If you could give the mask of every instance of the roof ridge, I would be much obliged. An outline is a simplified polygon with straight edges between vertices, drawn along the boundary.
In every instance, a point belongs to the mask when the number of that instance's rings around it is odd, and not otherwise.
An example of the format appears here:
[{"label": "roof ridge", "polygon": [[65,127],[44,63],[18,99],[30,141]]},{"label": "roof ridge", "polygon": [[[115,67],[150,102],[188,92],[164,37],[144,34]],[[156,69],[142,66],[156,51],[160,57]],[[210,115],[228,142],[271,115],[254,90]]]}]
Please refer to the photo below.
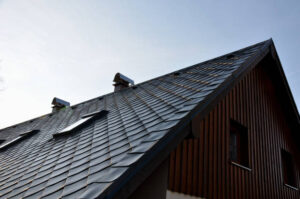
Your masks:
[{"label": "roof ridge", "polygon": [[[244,51],[255,47],[264,43],[266,44],[273,41],[271,37],[270,39],[248,46],[238,50],[230,52],[208,60],[189,66],[185,67],[181,69],[164,74],[145,81],[135,84],[135,87],[139,87],[138,86],[154,80],[162,78],[162,77],[170,75],[174,73],[183,71],[202,64],[208,63],[210,62],[235,53]],[[18,126],[34,120],[40,119],[47,116],[56,114],[59,112],[64,111],[67,109],[75,107],[79,105],[87,103],[101,98],[105,98],[113,94],[126,91],[127,90],[132,88],[130,87],[117,91],[113,91],[103,95],[98,96],[94,98],[78,103],[66,108],[59,111],[55,113],[50,112],[37,117],[32,118],[16,124],[0,129],[0,134],[1,132],[1,131],[6,130],[10,128],[14,128]],[[261,49],[263,47],[262,45]]]},{"label": "roof ridge", "polygon": [[[195,66],[209,62],[214,60],[219,59],[226,56],[234,53],[239,52],[246,50],[247,50],[261,44],[266,43],[273,40],[272,39],[271,37],[270,39],[254,44],[250,46],[245,47],[241,49],[233,51],[229,53],[225,54],[219,56],[202,62],[189,66],[185,67],[181,69],[164,74],[139,83],[134,85],[134,86],[138,86],[145,83],[153,80],[158,79],[165,76],[173,74],[173,73],[185,70]],[[73,107],[78,105],[83,104],[87,102],[92,101],[99,98],[105,97],[109,95],[111,95],[115,93],[122,92],[131,88],[132,87],[128,87],[118,91],[113,91],[109,93],[84,101],[71,106],[69,107]]]}]

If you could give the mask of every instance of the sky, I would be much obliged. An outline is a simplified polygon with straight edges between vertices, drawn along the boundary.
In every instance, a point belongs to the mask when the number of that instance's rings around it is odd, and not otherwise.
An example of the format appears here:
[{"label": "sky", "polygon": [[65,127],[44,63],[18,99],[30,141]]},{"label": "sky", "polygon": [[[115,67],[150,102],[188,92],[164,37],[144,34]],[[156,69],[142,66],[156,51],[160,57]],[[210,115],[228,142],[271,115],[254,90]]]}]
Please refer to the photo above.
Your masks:
[{"label": "sky", "polygon": [[75,104],[113,91],[112,81],[115,73],[120,72],[133,79],[138,83],[221,55],[272,38],[274,42],[298,108],[300,107],[300,68],[298,59],[300,55],[300,0],[281,1],[277,0],[253,1],[230,1],[212,0],[208,1],[194,0],[183,1],[175,0],[129,0],[125,1],[83,0],[0,0],[0,129],[51,112],[51,104],[53,97],[58,97]]}]

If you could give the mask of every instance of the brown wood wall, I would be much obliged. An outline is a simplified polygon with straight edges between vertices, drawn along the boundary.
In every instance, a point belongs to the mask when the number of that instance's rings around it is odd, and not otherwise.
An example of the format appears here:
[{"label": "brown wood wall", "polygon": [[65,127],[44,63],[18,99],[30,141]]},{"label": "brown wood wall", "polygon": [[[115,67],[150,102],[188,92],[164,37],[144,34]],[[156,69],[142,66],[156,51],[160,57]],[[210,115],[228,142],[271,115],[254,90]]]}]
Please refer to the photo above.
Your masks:
[{"label": "brown wood wall", "polygon": [[[296,175],[297,185],[299,188],[299,155],[292,140],[289,126],[281,108],[280,104],[275,95],[274,87],[271,81],[259,65],[242,79],[229,93],[205,118],[201,120],[197,116],[192,123],[192,129],[199,137],[184,140],[170,155],[169,176],[168,190],[208,198],[234,198],[238,199],[243,198],[300,198],[300,192],[284,186],[281,167],[281,155],[280,150],[282,148],[292,153],[296,163]],[[249,152],[249,163],[251,171],[239,167],[230,163],[229,158],[229,123],[230,119],[236,120],[248,128]]]}]

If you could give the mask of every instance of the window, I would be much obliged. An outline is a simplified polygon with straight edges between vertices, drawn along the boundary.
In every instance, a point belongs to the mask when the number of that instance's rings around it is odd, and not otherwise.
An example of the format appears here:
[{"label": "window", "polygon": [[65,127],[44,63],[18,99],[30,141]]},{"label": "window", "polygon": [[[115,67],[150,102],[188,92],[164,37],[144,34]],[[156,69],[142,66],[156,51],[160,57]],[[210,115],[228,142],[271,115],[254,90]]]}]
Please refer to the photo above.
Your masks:
[{"label": "window", "polygon": [[293,161],[293,157],[292,157],[291,153],[288,152],[282,149],[281,152],[282,161],[282,165],[283,173],[284,183],[291,186],[296,187],[295,170]]},{"label": "window", "polygon": [[230,123],[230,148],[229,146],[230,152],[230,160],[235,163],[239,164],[246,167],[249,167],[248,147],[248,135],[247,128],[235,121],[231,120]]}]

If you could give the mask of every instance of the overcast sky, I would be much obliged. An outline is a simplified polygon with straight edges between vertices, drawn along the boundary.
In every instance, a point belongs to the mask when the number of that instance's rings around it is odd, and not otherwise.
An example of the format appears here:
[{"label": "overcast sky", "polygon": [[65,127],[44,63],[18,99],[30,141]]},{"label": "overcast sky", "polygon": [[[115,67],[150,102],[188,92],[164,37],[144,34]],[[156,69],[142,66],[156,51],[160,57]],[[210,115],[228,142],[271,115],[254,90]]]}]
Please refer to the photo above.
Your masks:
[{"label": "overcast sky", "polygon": [[113,91],[112,80],[115,73],[120,72],[130,77],[138,83],[163,74],[245,47],[272,37],[273,39],[296,102],[299,110],[300,102],[300,68],[299,64],[300,50],[300,0],[280,1],[212,1],[142,0],[112,1],[72,0],[0,0],[0,129],[50,112],[52,98],[56,96],[75,104]]}]

